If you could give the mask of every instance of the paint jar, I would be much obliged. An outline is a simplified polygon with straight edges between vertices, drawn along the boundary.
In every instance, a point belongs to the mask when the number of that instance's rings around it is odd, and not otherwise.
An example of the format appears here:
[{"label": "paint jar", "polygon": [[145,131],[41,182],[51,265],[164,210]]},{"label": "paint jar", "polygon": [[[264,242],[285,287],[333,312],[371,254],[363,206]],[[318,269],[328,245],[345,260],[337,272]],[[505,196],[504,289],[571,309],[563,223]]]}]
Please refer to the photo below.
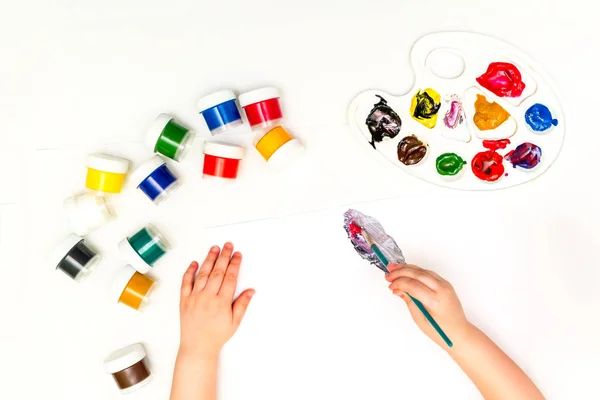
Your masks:
[{"label": "paint jar", "polygon": [[154,156],[148,161],[142,164],[135,170],[131,176],[131,182],[142,192],[156,205],[164,200],[178,188],[180,187],[181,183],[177,178],[170,170],[166,164],[165,160],[159,156]]},{"label": "paint jar", "polygon": [[103,193],[118,193],[122,190],[129,165],[129,161],[122,158],[106,154],[90,154],[87,159],[87,168],[86,187],[90,189]]},{"label": "paint jar", "polygon": [[163,113],[156,118],[150,127],[146,135],[146,144],[152,151],[179,162],[186,154],[192,145],[195,136],[194,132],[176,122],[172,116]]},{"label": "paint jar", "polygon": [[135,310],[140,311],[148,304],[151,292],[155,286],[155,281],[147,276],[138,272],[130,265],[126,265],[119,273],[113,282],[112,291],[112,298],[119,303],[127,306]]},{"label": "paint jar", "polygon": [[270,166],[276,169],[282,169],[290,164],[303,153],[304,148],[300,141],[294,138],[280,125],[262,134],[257,135],[254,141],[254,145],[257,150]]},{"label": "paint jar", "polygon": [[83,238],[75,234],[69,234],[61,243],[57,245],[52,256],[52,262],[56,269],[60,270],[78,283],[91,272],[94,267],[98,264],[101,258],[95,251],[86,244]]},{"label": "paint jar", "polygon": [[239,96],[240,106],[244,109],[250,125],[253,130],[279,125],[283,117],[282,111],[280,106],[279,99],[280,95],[278,89],[270,87],[263,88],[244,93]]},{"label": "paint jar", "polygon": [[214,179],[233,182],[237,179],[240,162],[244,158],[245,151],[244,147],[232,144],[215,142],[204,142],[204,154],[203,179]]},{"label": "paint jar", "polygon": [[119,249],[126,260],[138,271],[143,274],[148,272],[154,264],[170,250],[170,245],[157,229],[153,225],[149,224],[140,230],[132,236],[122,240],[118,245]]},{"label": "paint jar", "polygon": [[111,374],[122,394],[130,393],[137,390],[149,383],[152,379],[152,375],[145,361],[147,354],[142,344],[137,343],[116,351],[111,354],[105,359],[104,363],[106,371]]},{"label": "paint jar", "polygon": [[72,231],[79,235],[84,235],[100,227],[114,218],[114,214],[107,197],[101,196],[91,193],[82,194],[70,197],[64,200],[63,205],[67,217],[68,223]]},{"label": "paint jar", "polygon": [[235,101],[236,97],[233,91],[229,90],[222,90],[206,96],[200,99],[197,105],[199,111],[203,116],[210,131],[213,135],[221,133],[243,124],[243,122]]}]

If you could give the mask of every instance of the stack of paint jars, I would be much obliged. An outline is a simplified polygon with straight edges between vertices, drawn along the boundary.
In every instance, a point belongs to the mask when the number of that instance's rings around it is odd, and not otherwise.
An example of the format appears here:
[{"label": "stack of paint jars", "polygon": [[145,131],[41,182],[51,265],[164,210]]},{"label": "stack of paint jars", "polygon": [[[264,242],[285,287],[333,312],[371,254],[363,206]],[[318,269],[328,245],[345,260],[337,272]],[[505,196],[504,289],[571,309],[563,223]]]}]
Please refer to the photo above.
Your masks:
[{"label": "stack of paint jars", "polygon": [[70,234],[56,246],[52,258],[55,269],[60,270],[77,282],[89,275],[92,270],[100,261],[100,257],[92,247],[85,242],[84,236],[114,219],[114,212],[108,195],[120,193],[123,187],[129,166],[129,160],[111,155],[98,153],[89,155],[86,162],[87,172],[85,185],[89,192],[75,195],[66,199],[63,204],[69,226],[74,233]]},{"label": "stack of paint jars", "polygon": [[[220,139],[216,141],[206,141],[204,145],[204,156],[203,178],[208,179],[218,179],[232,182],[236,180],[238,174],[240,163],[244,156],[244,147],[227,141],[222,134],[230,133],[244,122],[237,106],[235,93],[230,90],[222,90],[201,98],[198,103],[198,110],[203,117],[212,135],[221,135]],[[279,100],[279,92],[276,88],[266,87],[239,95],[239,102],[247,117],[251,129],[255,135],[253,145],[269,165],[276,169],[282,169],[293,161],[299,155],[304,151],[301,143],[290,135],[281,125],[283,116]]]},{"label": "stack of paint jars", "polygon": [[281,124],[283,119],[283,115],[279,101],[280,95],[278,89],[271,87],[266,87],[241,94],[239,98],[240,105],[244,110],[251,128],[255,135],[253,144],[256,149],[269,165],[271,167],[277,169],[282,169],[294,162],[304,151],[303,146],[299,140],[293,137],[288,132]]}]

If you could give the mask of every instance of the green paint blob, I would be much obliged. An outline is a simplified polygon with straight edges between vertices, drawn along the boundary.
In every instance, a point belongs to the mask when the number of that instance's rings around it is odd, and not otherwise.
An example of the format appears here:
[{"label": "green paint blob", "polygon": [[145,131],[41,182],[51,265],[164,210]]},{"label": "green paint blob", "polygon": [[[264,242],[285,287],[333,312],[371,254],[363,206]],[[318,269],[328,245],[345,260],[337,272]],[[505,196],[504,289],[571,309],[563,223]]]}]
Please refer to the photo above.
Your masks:
[{"label": "green paint blob", "polygon": [[142,229],[132,236],[127,239],[132,247],[148,265],[152,266],[155,262],[163,256],[169,248],[168,244],[162,237],[158,231],[149,224],[148,226]]},{"label": "green paint blob", "polygon": [[439,156],[436,160],[436,167],[437,171],[440,175],[447,176],[454,176],[460,172],[463,167],[466,163],[461,157],[454,153],[444,153]]},{"label": "green paint blob", "polygon": [[192,134],[188,129],[171,119],[165,126],[155,146],[155,151],[178,162],[185,152],[187,144],[191,140]]}]

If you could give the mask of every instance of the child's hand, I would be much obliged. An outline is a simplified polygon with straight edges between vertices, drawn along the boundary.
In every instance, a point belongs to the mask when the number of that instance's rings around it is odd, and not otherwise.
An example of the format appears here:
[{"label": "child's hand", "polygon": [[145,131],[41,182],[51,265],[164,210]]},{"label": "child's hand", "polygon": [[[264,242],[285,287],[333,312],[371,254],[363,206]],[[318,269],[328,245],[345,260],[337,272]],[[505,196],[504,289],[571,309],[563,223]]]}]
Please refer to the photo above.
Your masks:
[{"label": "child's hand", "polygon": [[401,297],[407,305],[413,319],[419,328],[431,339],[443,348],[448,350],[448,346],[426,319],[407,294],[408,293],[416,299],[420,300],[455,345],[460,343],[467,334],[471,326],[467,320],[460,302],[451,284],[432,271],[426,270],[414,265],[408,265],[388,264],[389,273],[385,279],[391,282],[389,286],[393,293]]},{"label": "child's hand", "polygon": [[184,274],[181,290],[180,310],[181,330],[180,352],[193,356],[208,357],[216,357],[225,343],[233,336],[240,324],[250,301],[255,292],[251,289],[244,291],[233,303],[242,256],[238,251],[232,255],[233,247],[232,243],[225,243],[222,253],[216,245],[212,247],[198,271],[198,262],[193,262]]}]

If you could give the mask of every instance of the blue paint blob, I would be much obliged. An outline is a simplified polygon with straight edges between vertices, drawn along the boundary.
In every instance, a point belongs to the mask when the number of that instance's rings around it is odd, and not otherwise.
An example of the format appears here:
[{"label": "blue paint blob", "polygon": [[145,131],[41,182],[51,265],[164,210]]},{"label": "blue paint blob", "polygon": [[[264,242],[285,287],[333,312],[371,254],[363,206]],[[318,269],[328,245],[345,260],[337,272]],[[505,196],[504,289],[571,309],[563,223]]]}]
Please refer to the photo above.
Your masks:
[{"label": "blue paint blob", "polygon": [[539,103],[536,103],[527,110],[525,114],[525,119],[527,123],[533,131],[542,132],[558,124],[557,119],[553,119],[550,111],[547,106]]}]

